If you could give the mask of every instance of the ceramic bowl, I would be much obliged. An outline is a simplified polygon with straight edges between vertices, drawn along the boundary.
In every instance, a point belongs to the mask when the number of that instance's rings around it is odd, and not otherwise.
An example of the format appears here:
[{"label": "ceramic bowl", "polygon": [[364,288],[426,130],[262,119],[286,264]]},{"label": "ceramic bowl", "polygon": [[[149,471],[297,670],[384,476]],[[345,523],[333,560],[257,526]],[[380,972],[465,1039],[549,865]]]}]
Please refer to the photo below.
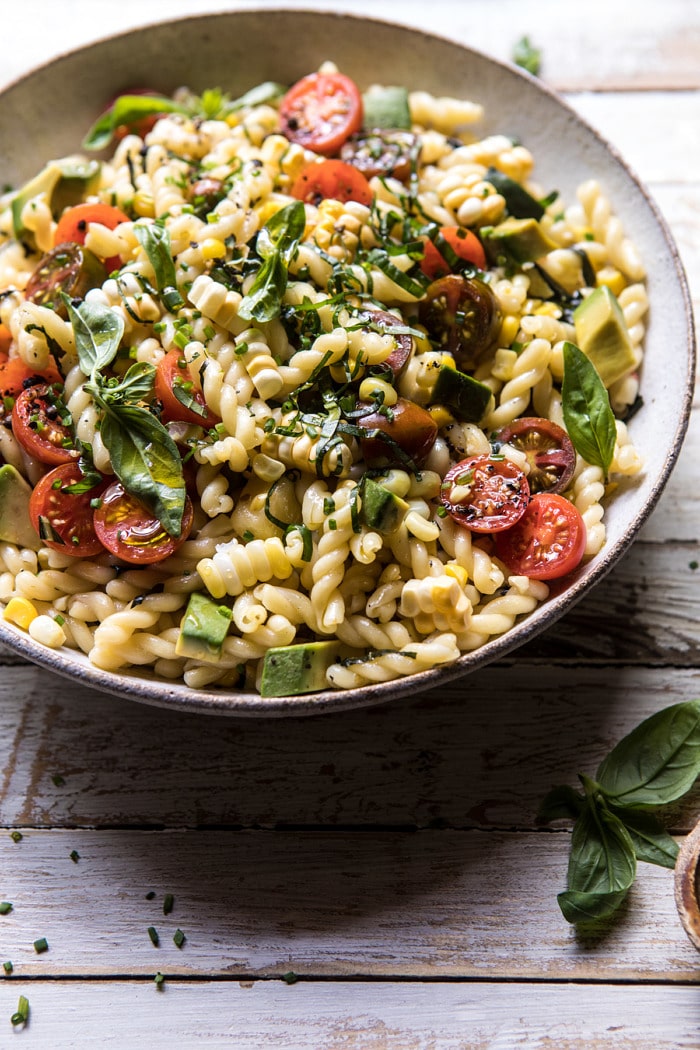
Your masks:
[{"label": "ceramic bowl", "polygon": [[683,842],[676,864],[674,882],[676,903],[681,922],[692,944],[700,951],[700,822],[694,828]]},{"label": "ceramic bowl", "polygon": [[[486,107],[482,132],[501,131],[521,139],[534,154],[538,183],[559,189],[564,200],[573,200],[577,184],[592,177],[599,179],[648,265],[649,320],[643,376],[644,405],[629,427],[646,464],[642,476],[620,489],[606,514],[608,540],[603,551],[572,578],[570,585],[509,631],[448,667],[390,683],[292,698],[263,699],[250,693],[193,690],[138,674],[107,673],[93,667],[80,654],[45,649],[0,620],[0,639],[18,653],[62,675],[121,696],[166,707],[234,715],[290,715],[351,708],[434,687],[500,658],[549,626],[600,581],[626,551],[659,498],[679,452],[690,409],[694,363],[694,345],[688,291],[677,251],[655,204],[615,151],[546,86],[524,73],[441,37],[363,17],[285,9],[214,14],[149,26],[107,39],[60,57],[8,87],[0,97],[0,181],[19,185],[51,158],[74,152],[105,100],[134,85],[147,84],[167,94],[185,82],[196,92],[215,85],[235,96],[266,79],[291,83],[329,58],[363,87],[378,81],[479,101]],[[449,25],[434,27],[447,35]]]}]

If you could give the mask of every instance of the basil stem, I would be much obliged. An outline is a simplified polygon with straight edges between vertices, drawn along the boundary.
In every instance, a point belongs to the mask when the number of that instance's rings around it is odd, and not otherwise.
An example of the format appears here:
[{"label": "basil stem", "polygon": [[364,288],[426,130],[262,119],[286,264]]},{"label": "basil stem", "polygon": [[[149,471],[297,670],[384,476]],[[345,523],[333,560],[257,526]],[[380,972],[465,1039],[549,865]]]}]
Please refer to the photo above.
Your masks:
[{"label": "basil stem", "polygon": [[157,288],[167,309],[171,311],[179,309],[185,303],[176,287],[176,274],[169,235],[164,225],[156,221],[150,224],[138,223],[133,226],[133,231],[147,255],[155,274]]},{"label": "basil stem", "polygon": [[573,343],[565,342],[563,348],[564,373],[562,387],[562,409],[565,424],[572,442],[577,451],[590,464],[600,466],[607,475],[614,454],[616,437],[615,418],[611,408],[608,393],[593,364],[583,352]]},{"label": "basil stem", "polygon": [[257,234],[256,251],[263,261],[249,290],[239,305],[238,315],[245,320],[269,321],[279,316],[288,278],[288,267],[295,253],[305,228],[305,209],[302,201],[296,201],[274,214]]},{"label": "basil stem", "polygon": [[121,316],[106,306],[84,300],[75,305],[66,294],[62,293],[63,297],[73,329],[80,368],[85,375],[94,379],[96,372],[110,363],[116,355],[124,332],[124,322]]},{"label": "basil stem", "polygon": [[91,150],[101,150],[109,145],[118,127],[129,127],[148,117],[166,113],[188,113],[187,108],[171,99],[159,96],[139,95],[122,95],[116,99],[112,106],[97,119],[83,140],[83,148]]}]

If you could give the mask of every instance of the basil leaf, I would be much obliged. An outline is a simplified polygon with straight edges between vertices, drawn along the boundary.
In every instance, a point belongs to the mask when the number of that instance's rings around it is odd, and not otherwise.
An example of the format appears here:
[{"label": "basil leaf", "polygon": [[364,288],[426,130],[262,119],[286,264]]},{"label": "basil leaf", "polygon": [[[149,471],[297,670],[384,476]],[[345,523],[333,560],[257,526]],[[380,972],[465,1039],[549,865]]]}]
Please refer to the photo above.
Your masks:
[{"label": "basil leaf", "polygon": [[563,785],[554,788],[545,796],[538,811],[536,819],[537,823],[548,823],[554,820],[563,819],[576,819],[584,807],[585,801],[584,796],[569,786]]},{"label": "basil leaf", "polygon": [[121,126],[130,126],[147,117],[171,112],[186,113],[186,108],[170,99],[158,96],[138,95],[123,95],[116,99],[112,106],[95,122],[83,140],[83,148],[93,150],[102,149],[109,145],[117,128]]},{"label": "basil leaf", "polygon": [[112,384],[100,384],[100,397],[106,404],[111,405],[122,403],[136,404],[149,398],[153,390],[156,368],[148,362],[138,362],[131,366],[120,381]]},{"label": "basil leaf", "polygon": [[182,462],[176,446],[164,426],[147,409],[130,405],[106,403],[101,426],[101,436],[109,452],[114,472],[126,490],[146,505],[159,520],[170,536],[180,536],[185,502],[185,485],[182,472]]},{"label": "basil leaf", "polygon": [[562,409],[565,424],[574,447],[587,462],[601,467],[607,475],[614,454],[616,435],[615,418],[611,408],[608,393],[593,364],[583,352],[573,343],[565,342],[563,348],[564,373],[562,387]]},{"label": "basil leaf", "polygon": [[611,807],[611,811],[623,822],[631,838],[637,859],[646,862],[673,869],[679,850],[677,843],[666,831],[655,816],[650,812],[618,807]]},{"label": "basil leaf", "polygon": [[278,316],[281,309],[281,301],[287,286],[289,264],[297,248],[305,227],[305,210],[302,201],[296,201],[274,214],[257,234],[256,251],[264,261],[249,290],[239,305],[238,315],[245,320],[269,321]]},{"label": "basil leaf", "polygon": [[174,310],[185,304],[177,289],[176,284],[176,274],[169,234],[165,227],[157,221],[151,224],[136,223],[133,227],[133,231],[148,257],[155,274],[158,291],[163,294],[164,303],[169,310]]},{"label": "basil leaf", "polygon": [[573,830],[566,891],[558,895],[558,902],[566,920],[574,923],[607,917],[615,912],[623,901],[635,877],[636,863],[634,847],[629,834],[620,819],[589,795],[585,807],[578,818]]},{"label": "basil leaf", "polygon": [[700,774],[700,699],[666,707],[644,721],[622,740],[602,762],[596,775],[596,780],[608,800],[615,805],[635,807],[664,804],[674,801],[687,792]]},{"label": "basil leaf", "polygon": [[243,108],[275,102],[285,94],[288,88],[278,82],[266,81],[254,87],[238,98],[227,103],[225,107],[226,112],[235,112]]},{"label": "basil leaf", "polygon": [[95,372],[109,364],[115,357],[124,332],[124,322],[121,316],[102,304],[89,302],[84,300],[74,307],[72,300],[63,292],[62,295],[73,327],[80,368],[86,376],[93,376]]}]

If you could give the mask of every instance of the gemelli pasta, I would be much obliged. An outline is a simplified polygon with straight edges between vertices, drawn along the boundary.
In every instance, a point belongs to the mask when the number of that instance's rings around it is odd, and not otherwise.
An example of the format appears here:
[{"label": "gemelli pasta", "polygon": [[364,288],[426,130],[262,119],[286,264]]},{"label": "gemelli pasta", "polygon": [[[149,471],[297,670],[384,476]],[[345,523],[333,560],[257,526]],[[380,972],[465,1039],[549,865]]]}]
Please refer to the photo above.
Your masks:
[{"label": "gemelli pasta", "polygon": [[625,427],[638,404],[647,300],[643,264],[599,184],[589,180],[570,202],[536,182],[532,153],[503,134],[479,137],[479,103],[378,85],[362,94],[352,80],[328,63],[290,87],[267,82],[234,101],[219,92],[121,96],[90,130],[80,153],[53,161],[25,185],[0,197],[0,604],[3,616],[44,646],[80,649],[96,667],[111,671],[141,669],[192,688],[257,688],[265,697],[352,688],[448,664],[509,630],[548,597],[548,581],[568,577],[605,545],[605,503],[621,480],[643,466]]}]

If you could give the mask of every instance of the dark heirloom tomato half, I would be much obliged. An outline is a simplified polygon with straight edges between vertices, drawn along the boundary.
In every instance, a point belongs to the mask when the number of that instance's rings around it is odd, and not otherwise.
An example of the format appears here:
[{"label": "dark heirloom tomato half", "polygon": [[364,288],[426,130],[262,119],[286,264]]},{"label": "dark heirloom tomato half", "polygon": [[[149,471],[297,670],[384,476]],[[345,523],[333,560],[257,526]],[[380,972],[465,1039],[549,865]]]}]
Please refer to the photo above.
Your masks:
[{"label": "dark heirloom tomato half", "polygon": [[363,116],[363,106],[360,91],[351,79],[340,73],[314,73],[303,78],[292,87],[283,98],[280,107],[281,131],[288,139],[320,154],[331,155],[336,154],[349,136],[361,128]]},{"label": "dark heirloom tomato half", "polygon": [[102,545],[121,560],[131,564],[151,564],[161,561],[176,551],[187,539],[193,523],[193,504],[186,496],[180,536],[174,537],[167,533],[160,522],[145,505],[125,490],[119,481],[114,481],[103,494],[100,505],[94,512],[94,529]]},{"label": "dark heirloom tomato half", "polygon": [[33,369],[25,364],[23,360],[17,357],[6,360],[0,363],[0,398],[6,397],[17,397],[27,384],[31,384],[32,380],[63,384],[63,379],[52,360],[45,369],[40,371]]},{"label": "dark heirloom tomato half", "polygon": [[90,557],[102,552],[103,547],[95,532],[91,502],[100,496],[105,486],[105,481],[86,491],[69,491],[75,485],[81,490],[85,483],[85,479],[77,463],[71,462],[59,466],[44,475],[35,487],[30,498],[29,512],[32,524],[46,546],[71,556],[80,557]]},{"label": "dark heirloom tomato half", "polygon": [[107,273],[104,265],[92,252],[77,243],[66,243],[58,246],[43,256],[37,268],[29,279],[25,291],[26,299],[41,305],[50,305],[62,318],[67,319],[67,309],[61,297],[62,291],[70,298],[82,299],[90,288],[99,287],[106,279]]},{"label": "dark heirloom tomato half", "polygon": [[372,193],[366,178],[352,166],[340,160],[329,159],[309,165],[298,177],[291,188],[291,195],[304,202],[317,205],[324,199],[332,199],[344,202],[352,200],[368,206],[372,203]]},{"label": "dark heirloom tomato half", "polygon": [[443,349],[453,354],[458,368],[462,371],[471,371],[496,344],[500,330],[502,316],[499,304],[491,288],[477,277],[469,278],[457,275],[448,275],[437,280],[428,287],[425,300],[421,302],[419,309],[420,319],[426,327],[430,338]]},{"label": "dark heirloom tomato half", "polygon": [[[84,245],[88,230],[88,223],[98,223],[110,229],[114,229],[123,222],[129,221],[129,217],[118,208],[104,203],[81,203],[65,211],[58,222],[54,237],[55,246],[69,242]],[[121,268],[122,260],[118,255],[104,259],[105,270],[109,273],[116,269]]]},{"label": "dark heirloom tomato half", "polygon": [[410,176],[413,164],[417,162],[418,152],[418,139],[412,132],[396,129],[378,129],[370,131],[362,131],[351,136],[341,149],[340,158],[354,167],[368,179],[374,176],[390,176],[405,182]]},{"label": "dark heirloom tomato half", "polygon": [[427,411],[410,401],[399,398],[395,405],[380,411],[370,412],[371,406],[360,403],[358,409],[366,408],[368,414],[360,416],[357,420],[358,425],[367,431],[367,435],[360,438],[361,450],[366,466],[373,470],[388,467],[406,467],[408,460],[417,467],[421,466],[431,451],[437,436],[437,425]]},{"label": "dark heirloom tomato half", "polygon": [[529,499],[529,488],[526,475],[508,460],[482,455],[468,458],[455,465],[447,472],[441,487],[440,501],[454,521],[472,531],[483,533],[493,533],[508,529],[516,523],[526,511]]},{"label": "dark heirloom tomato half", "polygon": [[226,195],[226,186],[222,180],[211,176],[206,176],[196,179],[188,188],[187,195],[189,201],[194,207],[198,214],[205,214],[211,211]]},{"label": "dark heirloom tomato half", "polygon": [[189,424],[202,426],[210,430],[221,420],[207,409],[202,392],[194,385],[187,362],[180,350],[174,348],[164,356],[157,366],[154,389],[156,397],[161,401],[163,407],[162,416],[163,422],[181,421]]},{"label": "dark heirloom tomato half", "polygon": [[70,425],[70,417],[61,398],[52,387],[45,383],[25,388],[17,397],[12,412],[12,429],[15,437],[29,455],[45,464],[56,465],[80,458]]},{"label": "dark heirloom tomato half", "polygon": [[[457,268],[450,263],[447,258],[451,250],[458,259],[467,262],[484,271],[487,265],[484,249],[478,237],[471,231],[459,226],[441,227],[437,245],[428,239],[425,244],[424,257],[421,263],[421,269],[424,274],[433,280],[441,276],[450,274]],[[441,245],[445,254],[440,251]]]},{"label": "dark heirloom tomato half", "polygon": [[495,536],[496,552],[512,573],[542,580],[557,579],[575,570],[582,560],[586,545],[586,529],[585,524],[577,508],[562,496],[550,493],[539,493],[533,497],[525,513],[512,529]]},{"label": "dark heirloom tomato half", "polygon": [[362,311],[360,316],[382,333],[391,335],[396,344],[395,348],[385,360],[375,367],[378,372],[389,370],[397,377],[403,370],[411,355],[413,346],[411,335],[406,332],[392,332],[393,328],[406,328],[406,322],[388,311],[374,310]]},{"label": "dark heirloom tomato half", "polygon": [[496,436],[497,442],[501,444],[508,443],[526,454],[529,465],[528,482],[532,492],[560,492],[566,489],[573,475],[576,462],[576,454],[572,443],[567,433],[553,421],[538,417],[522,417],[501,429]]}]

